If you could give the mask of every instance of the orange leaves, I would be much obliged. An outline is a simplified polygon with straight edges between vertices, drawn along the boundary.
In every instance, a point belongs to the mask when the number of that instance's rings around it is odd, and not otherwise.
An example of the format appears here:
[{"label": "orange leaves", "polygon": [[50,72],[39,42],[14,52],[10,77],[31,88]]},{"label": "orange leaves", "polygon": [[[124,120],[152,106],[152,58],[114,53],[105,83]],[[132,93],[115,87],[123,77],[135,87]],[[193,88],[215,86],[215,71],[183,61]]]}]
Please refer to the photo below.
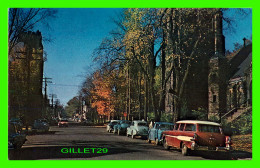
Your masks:
[{"label": "orange leaves", "polygon": [[99,72],[98,71],[94,73],[94,79],[93,81],[94,87],[91,91],[92,95],[92,108],[96,108],[99,115],[104,115],[109,116],[114,110],[114,106],[112,103],[113,101],[111,84],[108,79],[108,78],[103,75]]}]

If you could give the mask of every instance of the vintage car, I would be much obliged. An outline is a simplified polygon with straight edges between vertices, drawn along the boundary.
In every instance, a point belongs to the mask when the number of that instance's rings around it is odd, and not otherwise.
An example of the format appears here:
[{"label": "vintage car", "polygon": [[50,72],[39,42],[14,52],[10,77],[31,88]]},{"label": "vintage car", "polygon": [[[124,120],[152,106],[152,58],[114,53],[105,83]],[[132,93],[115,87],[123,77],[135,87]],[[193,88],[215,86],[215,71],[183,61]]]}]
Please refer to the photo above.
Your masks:
[{"label": "vintage car", "polygon": [[67,119],[61,119],[58,123],[58,127],[68,127],[69,124]]},{"label": "vintage car", "polygon": [[174,125],[173,123],[165,122],[155,122],[153,128],[149,130],[148,134],[148,138],[147,139],[148,143],[151,143],[151,141],[155,141],[156,145],[157,145],[161,144],[162,140],[162,132],[169,130],[173,130]]},{"label": "vintage car", "polygon": [[38,119],[34,121],[33,129],[37,132],[47,132],[49,129],[49,125],[46,119]]},{"label": "vintage car", "polygon": [[183,155],[187,155],[190,150],[230,150],[231,148],[231,140],[230,136],[225,136],[222,129],[220,124],[218,123],[208,121],[188,120],[184,120],[182,121],[178,121],[175,125],[174,130],[170,131],[164,131],[162,137],[163,141],[163,145],[165,149],[169,149],[171,147],[178,148],[176,149],[181,149]]},{"label": "vintage car", "polygon": [[20,124],[20,123],[13,122],[9,122],[8,125],[8,149],[20,149],[25,142],[26,140],[26,136],[22,131]]},{"label": "vintage car", "polygon": [[119,120],[114,126],[113,124],[113,132],[112,130],[113,134],[116,134],[118,130],[118,125],[120,125],[120,122],[123,120]]},{"label": "vintage car", "polygon": [[114,125],[119,124],[117,123],[121,120],[111,120],[108,124],[106,129],[108,133],[109,132],[112,132],[114,127]]},{"label": "vintage car", "polygon": [[126,135],[127,137],[131,135],[131,136],[134,140],[135,136],[141,136],[143,139],[144,137],[147,138],[148,132],[148,125],[146,121],[142,121],[136,120],[134,121],[132,121],[131,125],[127,129]]},{"label": "vintage car", "polygon": [[125,134],[127,129],[127,127],[129,127],[131,123],[131,121],[125,120],[121,120],[118,124],[114,126],[114,133],[118,133],[118,135],[123,134]]}]

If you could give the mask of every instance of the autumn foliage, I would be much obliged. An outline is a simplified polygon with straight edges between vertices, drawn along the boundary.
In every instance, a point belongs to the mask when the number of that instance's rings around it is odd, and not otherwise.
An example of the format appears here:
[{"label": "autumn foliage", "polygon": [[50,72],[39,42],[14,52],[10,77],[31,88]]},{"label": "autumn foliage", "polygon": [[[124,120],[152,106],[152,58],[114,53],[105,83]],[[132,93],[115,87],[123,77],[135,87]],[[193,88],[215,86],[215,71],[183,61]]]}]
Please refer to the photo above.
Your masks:
[{"label": "autumn foliage", "polygon": [[114,107],[112,103],[113,99],[112,94],[112,89],[108,80],[104,76],[100,75],[102,74],[98,71],[94,73],[93,78],[94,78],[93,81],[94,87],[91,91],[92,95],[92,102],[91,107],[96,109],[99,115],[108,116],[110,116],[114,111]]}]

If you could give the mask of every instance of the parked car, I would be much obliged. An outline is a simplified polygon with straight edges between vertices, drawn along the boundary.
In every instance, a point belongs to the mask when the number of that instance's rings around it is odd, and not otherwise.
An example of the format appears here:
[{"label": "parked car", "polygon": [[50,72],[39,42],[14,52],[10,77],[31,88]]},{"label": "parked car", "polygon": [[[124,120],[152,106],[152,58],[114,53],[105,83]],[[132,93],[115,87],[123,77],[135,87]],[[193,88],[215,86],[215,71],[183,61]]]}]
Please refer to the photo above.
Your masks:
[{"label": "parked car", "polygon": [[118,120],[112,120],[108,123],[107,127],[106,131],[107,129],[107,132],[112,132],[114,127],[114,125],[115,125],[120,121]]},{"label": "parked car", "polygon": [[162,132],[165,131],[169,130],[173,130],[174,125],[173,123],[165,122],[155,122],[155,123],[152,129],[150,129],[148,133],[148,137],[147,139],[150,144],[151,141],[155,141],[156,145],[157,145],[161,144],[162,140]]},{"label": "parked car", "polygon": [[171,147],[178,148],[176,149],[181,149],[183,155],[187,155],[190,150],[217,150],[215,151],[222,150],[231,150],[231,140],[230,136],[225,136],[222,129],[220,124],[218,123],[206,121],[189,120],[186,120],[182,121],[177,121],[173,131],[164,131],[162,136],[163,140],[163,144],[165,149],[169,149]]},{"label": "parked car", "polygon": [[22,131],[20,124],[20,123],[13,122],[9,122],[8,125],[8,149],[20,149],[25,142],[26,140],[26,136]]},{"label": "parked car", "polygon": [[130,136],[130,134],[132,138],[135,138],[135,136],[141,136],[142,138],[147,137],[148,133],[148,125],[146,121],[142,121],[136,120],[137,121],[132,121],[131,125],[129,125],[131,126],[127,128],[126,136]]},{"label": "parked car", "polygon": [[118,135],[122,134],[126,134],[127,128],[130,127],[131,123],[132,122],[127,120],[124,120],[120,121],[120,122],[117,126],[117,131]]},{"label": "parked car", "polygon": [[61,119],[58,123],[58,127],[68,127],[69,124],[67,119]]},{"label": "parked car", "polygon": [[116,134],[118,130],[118,126],[119,126],[122,120],[120,120],[114,125],[113,126],[113,132],[112,130],[113,134]]},{"label": "parked car", "polygon": [[38,132],[44,132],[42,131],[47,132],[49,129],[49,125],[46,119],[38,119],[34,121],[33,129],[34,129]]}]

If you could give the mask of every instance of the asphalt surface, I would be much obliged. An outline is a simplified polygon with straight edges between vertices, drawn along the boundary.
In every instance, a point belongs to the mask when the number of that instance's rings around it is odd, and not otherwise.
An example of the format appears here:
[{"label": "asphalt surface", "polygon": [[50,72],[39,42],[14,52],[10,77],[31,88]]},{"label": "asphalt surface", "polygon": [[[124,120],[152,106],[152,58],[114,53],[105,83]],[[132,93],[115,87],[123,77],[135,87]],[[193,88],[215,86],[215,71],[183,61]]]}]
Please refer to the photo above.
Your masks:
[{"label": "asphalt surface", "polygon": [[133,139],[124,135],[119,136],[106,132],[106,128],[98,127],[82,126],[74,124],[64,128],[60,128],[53,125],[48,133],[39,133],[27,136],[27,140],[21,149],[17,150],[9,149],[9,160],[47,160],[51,159],[60,160],[112,160],[204,160],[208,159],[219,160],[245,159],[252,158],[252,154],[240,151],[235,151],[230,153],[224,152],[213,152],[205,151],[193,152],[188,156],[182,156],[180,151],[174,149],[166,150],[161,146],[156,146],[154,143],[150,144],[145,140],[139,138]]}]

